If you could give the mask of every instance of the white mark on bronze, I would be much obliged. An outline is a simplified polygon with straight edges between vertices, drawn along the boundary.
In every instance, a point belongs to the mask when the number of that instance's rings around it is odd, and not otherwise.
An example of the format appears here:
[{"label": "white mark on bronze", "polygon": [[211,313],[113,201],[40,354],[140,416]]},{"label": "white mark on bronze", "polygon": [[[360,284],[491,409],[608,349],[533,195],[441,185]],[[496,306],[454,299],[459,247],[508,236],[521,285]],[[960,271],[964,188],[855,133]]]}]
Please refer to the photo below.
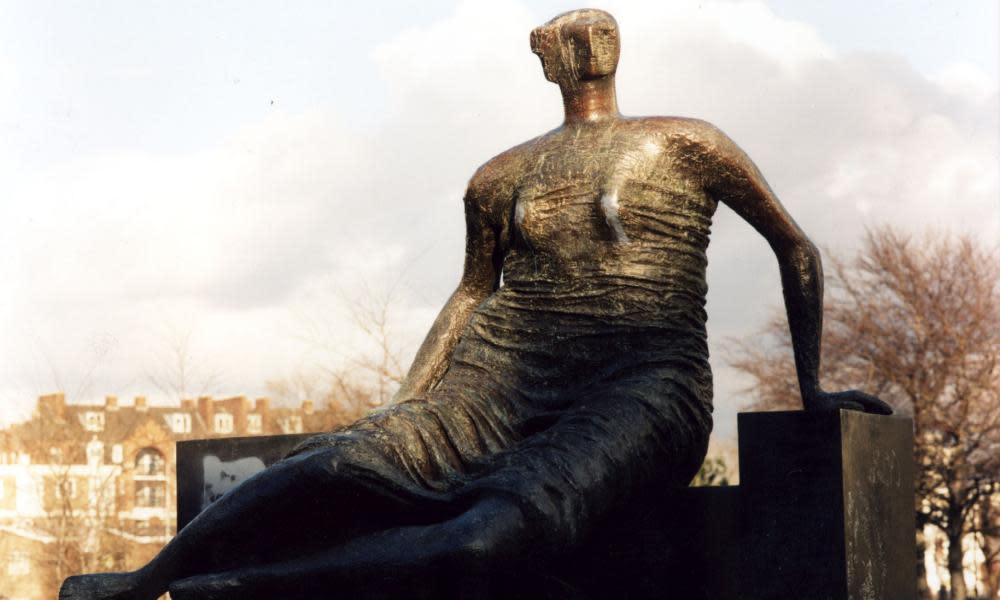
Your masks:
[{"label": "white mark on bronze", "polygon": [[524,223],[525,215],[525,207],[523,203],[520,198],[516,200],[515,207],[515,213],[514,215],[515,223],[518,228],[522,228]]},{"label": "white mark on bronze", "polygon": [[628,179],[642,176],[651,169],[654,161],[662,149],[652,140],[646,140],[639,149],[624,153],[619,159],[614,166],[606,192],[600,197],[600,209],[617,242],[626,243],[631,242],[625,231],[620,216],[619,190],[623,187]]},{"label": "white mark on bronze", "polygon": [[619,212],[620,207],[617,187],[601,197],[601,210],[608,225],[611,229],[616,241],[626,243],[630,241],[624,229],[620,219]]}]

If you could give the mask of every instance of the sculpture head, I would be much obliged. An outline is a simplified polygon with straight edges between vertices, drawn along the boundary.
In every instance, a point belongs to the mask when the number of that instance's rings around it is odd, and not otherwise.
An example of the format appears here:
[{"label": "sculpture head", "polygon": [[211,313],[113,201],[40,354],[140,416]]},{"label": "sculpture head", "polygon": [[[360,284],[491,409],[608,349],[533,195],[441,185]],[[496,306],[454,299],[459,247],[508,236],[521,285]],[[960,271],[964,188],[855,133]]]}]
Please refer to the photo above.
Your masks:
[{"label": "sculpture head", "polygon": [[561,85],[572,85],[577,82],[612,76],[616,71],[620,50],[620,40],[617,22],[608,12],[595,9],[580,9],[561,14],[544,24],[532,30],[530,38],[532,52],[540,57],[546,79]]}]

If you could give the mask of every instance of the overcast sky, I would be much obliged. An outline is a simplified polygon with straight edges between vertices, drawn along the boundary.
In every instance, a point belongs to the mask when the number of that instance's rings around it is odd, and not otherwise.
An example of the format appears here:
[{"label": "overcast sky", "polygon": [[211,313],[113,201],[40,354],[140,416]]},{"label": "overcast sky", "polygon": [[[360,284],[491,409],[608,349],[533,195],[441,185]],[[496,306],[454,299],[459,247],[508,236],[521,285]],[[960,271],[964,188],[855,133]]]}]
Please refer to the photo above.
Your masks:
[{"label": "overcast sky", "polygon": [[[326,326],[323,342],[347,355],[360,341],[340,305],[363,283],[377,292],[397,285],[397,338],[416,345],[459,278],[463,244],[461,193],[475,167],[506,148],[560,124],[559,90],[545,81],[527,43],[530,28],[575,5],[564,2],[423,2],[402,3],[256,2],[0,2],[0,380],[0,421],[27,415],[37,394],[62,388],[75,401],[142,394],[166,401],[148,379],[165,368],[169,346],[188,333],[196,378],[219,375],[206,392],[263,395],[266,381],[338,359],[307,340],[316,321]],[[851,250],[865,227],[888,222],[917,232],[932,226],[973,233],[990,244],[1000,240],[1000,187],[998,183],[998,16],[996,0],[671,2],[604,2],[622,26],[619,102],[626,115],[663,114],[704,117],[728,132],[755,160],[786,206],[817,244],[835,251]],[[721,361],[727,337],[751,335],[781,301],[777,267],[764,241],[723,207],[717,216],[709,259],[709,326],[716,377],[717,431],[732,436],[743,383]]]}]

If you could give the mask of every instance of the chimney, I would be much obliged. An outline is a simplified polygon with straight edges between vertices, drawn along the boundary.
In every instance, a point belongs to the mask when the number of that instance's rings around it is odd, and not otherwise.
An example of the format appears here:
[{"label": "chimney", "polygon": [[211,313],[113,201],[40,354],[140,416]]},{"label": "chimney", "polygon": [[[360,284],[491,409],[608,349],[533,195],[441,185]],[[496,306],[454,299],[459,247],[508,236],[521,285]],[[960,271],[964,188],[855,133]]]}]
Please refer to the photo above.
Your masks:
[{"label": "chimney", "polygon": [[46,415],[61,418],[65,417],[66,402],[65,401],[65,394],[61,392],[45,395],[39,397],[38,402],[39,411]]},{"label": "chimney", "polygon": [[181,399],[181,408],[186,411],[195,410],[195,401],[189,398]]},{"label": "chimney", "polygon": [[262,397],[255,400],[254,412],[265,415],[269,412],[270,402],[268,398]]},{"label": "chimney", "polygon": [[212,428],[214,409],[214,404],[211,396],[202,396],[198,398],[198,411],[207,427]]},{"label": "chimney", "polygon": [[105,398],[105,410],[110,412],[118,410],[118,400],[117,396],[113,395],[107,395]]},{"label": "chimney", "polygon": [[148,407],[147,404],[147,400],[145,396],[136,396],[134,399],[134,407],[136,411],[143,412],[147,411]]},{"label": "chimney", "polygon": [[314,412],[314,404],[313,400],[304,400],[302,404],[302,410],[305,415],[312,415]]}]

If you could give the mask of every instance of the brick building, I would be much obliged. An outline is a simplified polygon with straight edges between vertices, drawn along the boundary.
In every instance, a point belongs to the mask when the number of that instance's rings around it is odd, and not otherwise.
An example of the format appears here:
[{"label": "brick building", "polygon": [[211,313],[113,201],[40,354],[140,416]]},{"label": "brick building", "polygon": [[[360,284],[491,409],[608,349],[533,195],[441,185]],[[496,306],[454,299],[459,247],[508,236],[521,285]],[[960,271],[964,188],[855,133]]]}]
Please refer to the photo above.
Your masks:
[{"label": "brick building", "polygon": [[175,444],[177,440],[327,431],[341,424],[342,418],[330,410],[318,410],[309,399],[296,408],[274,407],[266,397],[251,401],[245,397],[184,399],[176,406],[149,405],[142,395],[125,405],[112,395],[99,405],[69,404],[62,393],[41,396],[31,420],[0,431],[0,556],[0,600],[40,600],[55,597],[53,587],[63,577],[74,572],[133,568],[147,561],[176,531]]}]

